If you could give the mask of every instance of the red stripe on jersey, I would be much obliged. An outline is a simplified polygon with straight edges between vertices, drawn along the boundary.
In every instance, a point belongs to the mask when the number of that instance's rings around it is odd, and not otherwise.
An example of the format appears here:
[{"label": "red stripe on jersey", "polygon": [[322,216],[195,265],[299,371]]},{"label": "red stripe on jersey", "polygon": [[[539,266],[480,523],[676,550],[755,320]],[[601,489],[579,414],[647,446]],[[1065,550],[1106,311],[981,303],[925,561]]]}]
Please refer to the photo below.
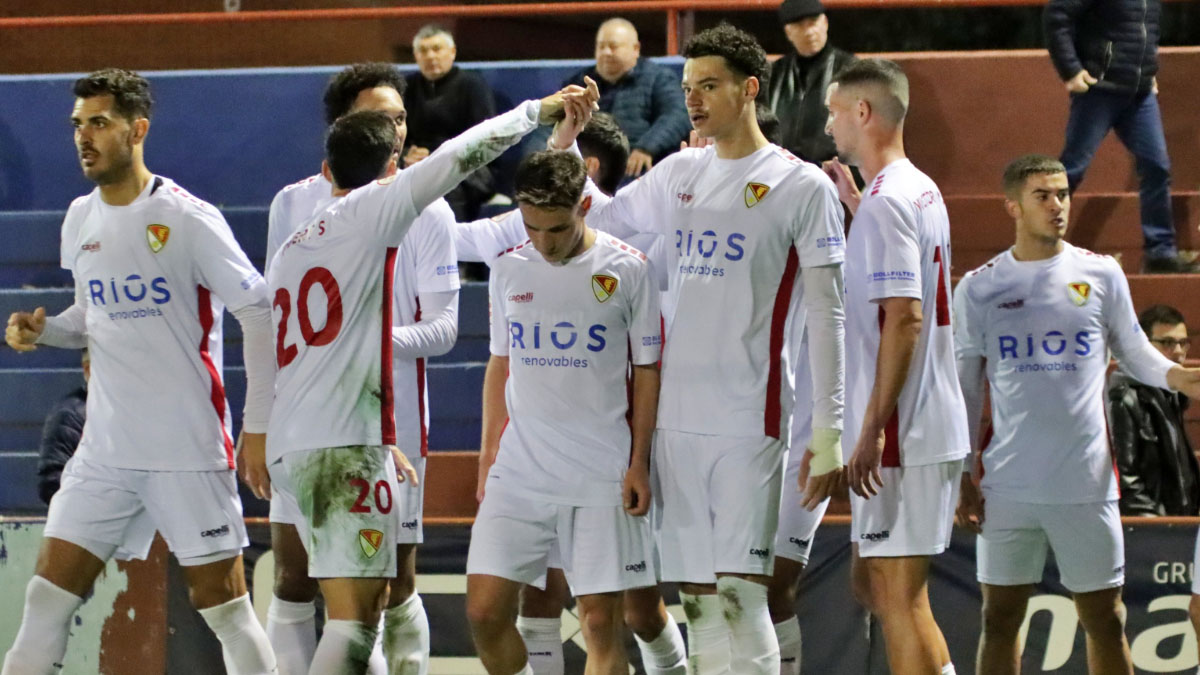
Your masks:
[{"label": "red stripe on jersey", "polygon": [[[885,443],[881,460],[881,467],[902,467],[898,438],[899,432],[899,424],[898,413],[899,403],[893,411],[885,425]],[[878,323],[882,340],[882,331],[885,319],[884,309],[880,306],[878,310]]]},{"label": "red stripe on jersey", "polygon": [[210,334],[214,324],[210,291],[202,286],[197,286],[198,311],[202,334],[199,348],[200,358],[209,373],[211,382],[211,389],[210,398],[217,416],[223,439],[227,463],[230,469],[236,468],[236,463],[234,457],[234,445],[225,427],[226,398],[221,376],[217,369],[210,353],[208,345]]},{"label": "red stripe on jersey", "polygon": [[785,326],[796,275],[799,267],[797,254],[793,247],[789,247],[787,260],[776,296],[772,314],[769,343],[769,365],[764,418],[764,432],[767,437],[779,439],[781,431],[781,356],[784,345]]},{"label": "red stripe on jersey", "polygon": [[935,302],[936,312],[936,326],[947,326],[951,325],[950,305],[948,296],[946,266],[942,251],[942,247],[938,245],[935,249],[933,262],[937,264],[937,272],[938,276]]},{"label": "red stripe on jersey", "polygon": [[[423,458],[428,456],[428,429],[426,425],[426,412],[425,393],[426,381],[425,358],[416,358],[418,412],[420,433],[420,454]],[[422,317],[419,296],[414,298],[416,306],[413,320],[418,323]]]},{"label": "red stripe on jersey", "polygon": [[396,436],[393,383],[392,376],[392,293],[397,247],[388,247],[386,251],[383,283],[380,378],[381,420],[381,444],[386,445],[396,445]]}]

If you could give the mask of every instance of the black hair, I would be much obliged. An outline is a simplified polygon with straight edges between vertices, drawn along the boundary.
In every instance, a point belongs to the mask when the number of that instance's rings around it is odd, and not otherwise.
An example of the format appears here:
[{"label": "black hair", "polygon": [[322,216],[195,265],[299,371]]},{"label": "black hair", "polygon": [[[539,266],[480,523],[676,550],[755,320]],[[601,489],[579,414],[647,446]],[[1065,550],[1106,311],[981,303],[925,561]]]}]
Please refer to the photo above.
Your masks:
[{"label": "black hair", "polygon": [[1066,173],[1064,165],[1057,159],[1043,154],[1027,154],[1014,160],[1007,165],[1003,173],[1003,189],[1006,196],[1015,200],[1019,198],[1029,176]]},{"label": "black hair", "polygon": [[106,68],[91,73],[75,81],[73,87],[74,96],[85,99],[100,96],[109,95],[113,97],[115,112],[130,121],[140,118],[150,119],[153,103],[149,82],[139,74],[127,70],[115,68]]},{"label": "black hair", "polygon": [[586,169],[582,160],[570,151],[544,150],[528,156],[518,165],[514,179],[515,200],[519,203],[542,208],[573,208],[581,200],[586,178]]},{"label": "black hair", "polygon": [[326,124],[331,124],[349,111],[361,91],[383,86],[394,88],[398,94],[403,95],[407,82],[393,64],[378,62],[354,64],[344,69],[331,78],[325,90],[323,98],[325,119]]},{"label": "black hair", "polygon": [[760,91],[765,92],[767,88],[769,67],[765,51],[753,36],[727,23],[723,22],[717,26],[700,32],[687,41],[682,55],[689,60],[706,56],[721,56],[731,70],[743,77],[756,77],[760,84]]},{"label": "black hair", "polygon": [[757,123],[761,131],[768,141],[777,145],[781,143],[780,121],[771,108],[760,101],[756,103],[756,117]]},{"label": "black hair", "polygon": [[615,194],[624,176],[630,152],[628,139],[610,114],[596,111],[588,123],[578,134],[577,141],[581,153],[586,157],[596,157],[600,164],[600,171],[596,181],[600,190],[610,195]]},{"label": "black hair", "polygon": [[337,119],[329,128],[325,142],[325,156],[337,187],[344,189],[355,189],[380,178],[394,154],[396,138],[396,130],[394,122],[385,112],[363,110],[345,115]]},{"label": "black hair", "polygon": [[841,88],[865,85],[875,87],[884,96],[874,101],[875,109],[898,126],[905,119],[909,106],[909,82],[903,70],[895,61],[877,58],[865,58],[851,61],[834,75],[832,82]]},{"label": "black hair", "polygon": [[1185,323],[1185,319],[1179,310],[1171,306],[1163,304],[1155,304],[1142,311],[1138,318],[1139,324],[1148,337],[1150,336],[1153,326],[1159,324],[1174,326]]}]

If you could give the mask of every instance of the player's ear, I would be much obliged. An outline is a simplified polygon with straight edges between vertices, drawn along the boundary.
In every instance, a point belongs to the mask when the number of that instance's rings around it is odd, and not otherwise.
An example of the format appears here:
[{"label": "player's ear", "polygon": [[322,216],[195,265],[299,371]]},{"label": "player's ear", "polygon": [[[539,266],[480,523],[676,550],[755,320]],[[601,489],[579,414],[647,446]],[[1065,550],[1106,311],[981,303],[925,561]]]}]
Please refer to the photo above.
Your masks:
[{"label": "player's ear", "polygon": [[150,124],[150,120],[143,117],[137,119],[132,122],[131,127],[133,134],[132,140],[134,144],[142,143],[148,133],[148,131]]},{"label": "player's ear", "polygon": [[322,160],[321,173],[323,177],[331,184],[335,184],[332,174],[331,168],[326,160]]},{"label": "player's ear", "polygon": [[384,171],[382,178],[390,177],[396,174],[398,170],[398,164],[396,155],[394,153],[388,161],[388,163]]},{"label": "player's ear", "polygon": [[744,94],[752,100],[756,99],[761,88],[761,84],[758,78],[754,76],[750,76],[746,78],[744,86]]},{"label": "player's ear", "polygon": [[592,204],[592,197],[589,195],[583,197],[578,207],[580,215],[586,215],[590,209]]},{"label": "player's ear", "polygon": [[1015,220],[1019,219],[1022,213],[1022,209],[1019,201],[1012,198],[1006,195],[1004,201],[1004,206],[1006,211],[1010,217]]},{"label": "player's ear", "polygon": [[596,157],[585,157],[584,161],[586,173],[588,177],[594,180],[597,178],[600,170],[600,160]]}]

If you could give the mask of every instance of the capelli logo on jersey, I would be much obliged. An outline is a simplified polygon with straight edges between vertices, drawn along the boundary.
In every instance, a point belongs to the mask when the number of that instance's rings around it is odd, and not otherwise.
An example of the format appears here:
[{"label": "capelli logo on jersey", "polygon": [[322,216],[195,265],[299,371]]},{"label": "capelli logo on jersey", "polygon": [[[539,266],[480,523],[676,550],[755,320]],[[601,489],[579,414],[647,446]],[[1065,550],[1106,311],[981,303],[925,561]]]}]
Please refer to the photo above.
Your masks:
[{"label": "capelli logo on jersey", "polygon": [[802,549],[807,549],[810,544],[810,540],[806,539],[802,539],[795,537],[789,537],[789,542],[793,544]]},{"label": "capelli logo on jersey", "polygon": [[81,250],[87,252],[99,252],[101,249],[101,245],[99,241],[95,241],[86,243],[81,246]]},{"label": "capelli logo on jersey", "polygon": [[149,224],[146,229],[146,236],[148,245],[152,252],[157,253],[161,251],[167,244],[170,234],[170,228],[162,224]]},{"label": "capelli logo on jersey", "polygon": [[770,548],[759,548],[753,547],[749,549],[749,555],[760,558],[765,559],[770,557]]},{"label": "capelli logo on jersey", "polygon": [[1024,307],[1025,300],[1023,299],[1017,299],[1010,301],[1003,302],[997,305],[997,308],[1002,309],[1020,309]]},{"label": "capelli logo on jersey", "polygon": [[874,542],[887,541],[890,537],[890,530],[879,531],[881,532],[864,533],[860,534],[860,540]]},{"label": "capelli logo on jersey", "polygon": [[533,301],[534,297],[534,293],[532,291],[519,294],[513,294],[508,296],[507,300],[512,303],[529,303]]},{"label": "capelli logo on jersey", "polygon": [[644,560],[636,563],[630,564],[625,565],[625,571],[638,573],[646,571],[647,565]]},{"label": "capelli logo on jersey", "polygon": [[694,199],[694,195],[687,193],[681,192],[677,194],[677,198],[684,204],[688,204]]},{"label": "capelli logo on jersey", "polygon": [[746,185],[744,192],[744,200],[746,208],[752,208],[765,198],[771,187],[761,183],[751,182]]}]

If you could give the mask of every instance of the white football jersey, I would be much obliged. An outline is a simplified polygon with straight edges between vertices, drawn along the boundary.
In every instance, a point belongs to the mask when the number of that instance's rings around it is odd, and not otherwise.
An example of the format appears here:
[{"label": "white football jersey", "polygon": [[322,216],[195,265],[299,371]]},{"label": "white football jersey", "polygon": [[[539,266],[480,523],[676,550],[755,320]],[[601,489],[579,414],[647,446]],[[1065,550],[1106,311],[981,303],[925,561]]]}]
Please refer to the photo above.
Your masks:
[{"label": "white football jersey", "polygon": [[842,448],[848,459],[855,447],[874,383],[883,317],[882,300],[897,297],[920,299],[924,322],[897,406],[885,429],[886,442],[882,463],[884,467],[919,466],[962,458],[970,452],[965,407],[957,376],[950,305],[951,276],[949,222],[942,196],[935,183],[905,158],[886,165],[867,188],[852,223],[848,239],[846,267],[846,422]]},{"label": "white football jersey", "polygon": [[[455,225],[454,214],[444,199],[440,198],[423,210],[401,243],[397,254],[393,288],[393,326],[413,325],[420,319],[419,294],[460,290],[456,256],[451,234]],[[422,456],[428,452],[428,401],[424,358],[411,359],[395,354],[392,369],[397,445],[412,453],[419,448]],[[337,199],[332,196],[333,185],[321,175],[317,174],[281,189],[272,202],[269,221],[267,261],[286,243],[286,236],[302,225],[319,209]]]},{"label": "white football jersey", "polygon": [[[771,144],[741,159],[718,159],[714,147],[684,150],[671,155],[606,203],[600,198],[587,218],[596,228],[626,238],[640,231],[665,235],[668,287],[666,304],[672,308],[667,321],[658,427],[705,435],[787,438],[793,403],[793,375],[798,355],[792,337],[792,316],[802,297],[800,268],[840,264],[844,254],[842,209],[831,181],[816,167]],[[814,425],[829,428],[839,427],[840,411],[832,396],[822,395],[814,404]]]},{"label": "white football jersey", "polygon": [[1104,393],[1110,346],[1119,359],[1122,347],[1147,339],[1138,324],[1125,275],[1116,260],[1064,243],[1064,250],[1049,260],[1018,262],[1009,250],[965,276],[955,292],[955,331],[958,354],[984,358],[990,386],[993,436],[982,454],[983,468],[982,489],[987,493],[1026,503],[1091,503],[1119,498],[1104,409]]},{"label": "white football jersey", "polygon": [[97,189],[71,203],[62,227],[61,264],[73,273],[78,298],[86,298],[86,327],[91,360],[87,420],[77,453],[97,464],[126,469],[188,471],[231,469],[234,465],[231,418],[223,386],[222,318],[225,305],[235,309],[265,301],[266,286],[241,249],[220,212],[169,180],[155,175],[140,195],[128,206],[105,205]]},{"label": "white football jersey", "polygon": [[621,506],[621,484],[630,459],[631,433],[625,416],[628,409],[627,364],[647,365],[659,360],[661,340],[657,290],[652,285],[645,255],[610,235],[599,233],[592,247],[563,264],[549,264],[531,244],[522,244],[493,262],[489,286],[491,305],[491,354],[509,358],[509,374],[505,392],[509,421],[501,437],[498,457],[487,478],[513,490],[556,503],[580,506]]}]

